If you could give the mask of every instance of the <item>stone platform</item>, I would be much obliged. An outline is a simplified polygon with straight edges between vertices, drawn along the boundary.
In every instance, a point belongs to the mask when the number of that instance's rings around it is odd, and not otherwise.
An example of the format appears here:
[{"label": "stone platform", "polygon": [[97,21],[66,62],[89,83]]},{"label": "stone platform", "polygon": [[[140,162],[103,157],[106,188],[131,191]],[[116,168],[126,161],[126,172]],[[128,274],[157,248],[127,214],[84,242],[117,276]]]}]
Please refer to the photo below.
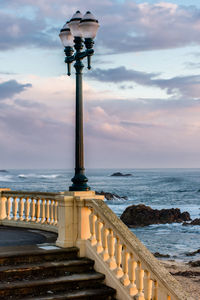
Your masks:
[{"label": "stone platform", "polygon": [[45,246],[55,245],[55,242],[57,238],[57,234],[56,233],[39,230],[13,227],[7,226],[0,226],[0,253],[4,252],[12,252],[19,251],[25,249],[29,250],[30,249],[38,249],[38,247]]}]

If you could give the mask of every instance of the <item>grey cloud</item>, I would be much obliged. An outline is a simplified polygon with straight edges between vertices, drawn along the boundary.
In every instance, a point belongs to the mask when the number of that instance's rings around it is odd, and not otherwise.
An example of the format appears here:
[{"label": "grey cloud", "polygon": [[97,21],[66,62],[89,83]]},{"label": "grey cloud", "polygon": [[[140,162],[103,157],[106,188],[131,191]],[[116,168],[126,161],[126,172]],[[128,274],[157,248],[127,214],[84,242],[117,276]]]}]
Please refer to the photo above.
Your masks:
[{"label": "grey cloud", "polygon": [[22,92],[27,88],[31,87],[32,85],[29,83],[25,84],[21,84],[19,83],[15,80],[11,80],[7,81],[0,83],[0,99],[11,98],[16,94],[18,94]]},{"label": "grey cloud", "polygon": [[17,106],[25,108],[44,108],[45,106],[44,104],[28,100],[20,99],[15,99],[14,102]]},{"label": "grey cloud", "polygon": [[88,76],[93,79],[96,79],[103,82],[110,82],[119,83],[127,81],[133,81],[139,84],[146,85],[151,85],[152,79],[154,77],[159,75],[160,74],[152,73],[148,73],[127,69],[122,66],[120,67],[107,69],[103,69],[97,68],[95,69],[86,76]]},{"label": "grey cloud", "polygon": [[[127,122],[127,114],[131,114],[139,112],[139,113],[144,114],[154,112],[158,112],[162,111],[165,113],[185,110],[193,108],[200,108],[200,100],[186,99],[164,99],[166,100],[161,99],[141,98],[136,99],[127,99],[117,100],[113,99],[101,100],[102,101],[95,100],[90,103],[89,109],[91,109],[99,105],[108,115],[115,116]],[[89,114],[91,111],[89,110]]]},{"label": "grey cloud", "polygon": [[54,36],[49,32],[47,32],[48,27],[45,21],[40,18],[38,18],[31,20],[23,17],[19,17],[7,14],[0,12],[0,50],[9,50],[17,47],[32,46],[36,46],[41,48],[46,47],[56,47],[58,43],[58,38],[55,42]]},{"label": "grey cloud", "polygon": [[131,85],[120,85],[119,88],[123,90],[132,89],[133,89],[135,88]]},{"label": "grey cloud", "polygon": [[18,74],[14,72],[0,71],[0,74],[3,75],[16,75]]},{"label": "grey cloud", "polygon": [[200,63],[198,62],[186,62],[185,65],[186,68],[189,69],[187,68],[192,69],[199,69],[200,67]]},{"label": "grey cloud", "polygon": [[[73,0],[61,0],[57,1],[51,0],[40,1],[32,0],[27,1],[25,0],[2,0],[1,6],[14,11],[32,9],[34,16],[32,20],[26,19],[22,17],[15,17],[1,12],[0,19],[0,29],[1,34],[0,45],[0,49],[6,49],[23,46],[33,45],[39,47],[57,47],[59,43],[55,36],[59,29],[56,27],[61,21],[60,28],[66,20],[70,18],[74,11],[78,7],[84,12],[87,5],[98,17],[101,25],[98,33],[97,46],[105,48],[112,53],[121,53],[159,49],[164,49],[180,47],[193,44],[200,44],[200,37],[199,21],[200,9],[194,6],[176,6],[173,4],[163,2],[152,4],[148,3],[138,4],[133,1],[118,2],[114,0],[97,2],[92,0],[83,1],[79,0],[76,1],[76,8]],[[50,22],[55,25],[49,27]]]},{"label": "grey cloud", "polygon": [[74,132],[74,128],[70,128],[70,126],[60,121],[56,122],[47,117],[44,117],[40,110],[27,110],[26,113],[17,107],[14,108],[10,106],[1,113],[0,114],[0,124],[1,130],[0,135],[4,142],[0,150],[0,154],[2,159],[2,163],[4,163],[6,168],[26,168],[59,167],[65,167],[66,162],[69,162],[68,167],[73,161],[73,142],[72,137]]},{"label": "grey cloud", "polygon": [[159,87],[162,89],[166,89],[167,93],[170,95],[176,94],[180,96],[180,97],[199,98],[200,96],[200,76],[198,75],[193,75],[189,76],[179,76],[169,79],[161,79],[153,80],[152,84]]},{"label": "grey cloud", "polygon": [[90,73],[87,74],[91,79],[95,79],[104,82],[111,82],[115,83],[124,82],[128,82],[132,81],[140,85],[158,87],[158,88],[166,90],[167,94],[172,95],[176,95],[177,97],[181,97],[200,98],[200,75],[183,76],[179,76],[168,79],[155,79],[161,74],[152,73],[148,73],[127,69],[124,67],[116,67],[118,68],[102,69],[98,68],[94,70]]},{"label": "grey cloud", "polygon": [[120,123],[122,126],[129,127],[145,128],[150,128],[159,127],[154,124],[147,123],[135,122],[121,121]]},{"label": "grey cloud", "polygon": [[[159,4],[151,4],[137,5],[134,3],[126,2],[121,5],[121,10],[117,12],[117,9],[110,20],[106,14],[106,19],[108,20],[104,26],[104,30],[100,31],[100,36],[105,46],[113,52],[119,53],[143,51],[158,49],[166,49],[186,46],[194,43],[199,44],[200,42],[199,37],[200,31],[198,26],[200,10],[195,7],[187,7],[185,6],[174,8],[167,7],[164,2]],[[116,23],[120,22],[124,26],[118,26],[116,31]]]}]

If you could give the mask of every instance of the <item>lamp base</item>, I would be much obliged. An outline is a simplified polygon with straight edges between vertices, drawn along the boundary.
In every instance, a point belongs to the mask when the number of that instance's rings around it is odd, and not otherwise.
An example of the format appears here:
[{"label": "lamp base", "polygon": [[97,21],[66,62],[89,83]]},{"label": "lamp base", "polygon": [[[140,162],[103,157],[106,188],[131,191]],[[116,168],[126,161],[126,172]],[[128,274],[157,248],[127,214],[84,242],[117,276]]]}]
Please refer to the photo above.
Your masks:
[{"label": "lamp base", "polygon": [[71,181],[73,182],[72,186],[69,187],[69,191],[89,191],[90,189],[90,188],[87,184],[88,179],[87,178],[84,174],[77,173],[79,174],[75,174],[75,175],[72,179]]}]

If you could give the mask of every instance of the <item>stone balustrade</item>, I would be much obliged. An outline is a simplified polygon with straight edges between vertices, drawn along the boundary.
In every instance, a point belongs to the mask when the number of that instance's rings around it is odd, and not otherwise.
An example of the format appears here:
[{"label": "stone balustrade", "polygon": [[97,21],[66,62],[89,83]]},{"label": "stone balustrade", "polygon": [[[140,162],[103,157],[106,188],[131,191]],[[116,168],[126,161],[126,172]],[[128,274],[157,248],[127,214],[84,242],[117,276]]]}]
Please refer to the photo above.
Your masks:
[{"label": "stone balustrade", "polygon": [[58,216],[58,202],[56,199],[56,193],[51,193],[20,191],[11,191],[7,189],[0,189],[0,224],[4,225],[8,225],[41,229],[57,232]]},{"label": "stone balustrade", "polygon": [[24,192],[18,191],[0,190],[0,224],[28,227],[58,232],[57,246],[64,247],[78,246],[80,256],[87,256],[95,261],[95,269],[100,272],[106,274],[106,284],[116,289],[117,293],[117,299],[154,300],[190,300],[194,299],[186,294],[183,289],[173,276],[171,276],[168,272],[150,252],[103,201],[104,197],[96,194],[92,191],[86,192],[68,192],[58,193]]},{"label": "stone balustrade", "polygon": [[96,200],[87,200],[85,205],[89,210],[88,214],[89,230],[88,236],[90,236],[86,242],[86,255],[95,260],[95,269],[106,274],[107,284],[116,288],[119,299],[156,300],[186,300],[193,299],[184,293],[183,289],[173,276],[172,277],[169,273],[127,227],[102,200]]}]

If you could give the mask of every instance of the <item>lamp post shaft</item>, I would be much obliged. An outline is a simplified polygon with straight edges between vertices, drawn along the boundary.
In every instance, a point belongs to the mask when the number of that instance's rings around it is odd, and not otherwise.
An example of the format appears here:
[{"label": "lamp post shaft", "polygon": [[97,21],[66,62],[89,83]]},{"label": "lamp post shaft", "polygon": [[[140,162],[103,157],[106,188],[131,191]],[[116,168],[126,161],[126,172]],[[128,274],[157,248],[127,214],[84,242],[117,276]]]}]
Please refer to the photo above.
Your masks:
[{"label": "lamp post shaft", "polygon": [[83,132],[83,107],[82,86],[82,71],[84,67],[83,63],[82,63],[81,59],[77,58],[75,63],[74,65],[76,72],[76,119],[75,140],[75,174],[73,178],[72,179],[73,184],[72,185],[69,189],[71,191],[86,191],[90,190],[90,188],[87,184],[88,179],[85,175],[84,162],[84,153]]},{"label": "lamp post shaft", "polygon": [[75,173],[78,173],[84,170],[84,154],[83,135],[83,106],[82,87],[82,73],[83,65],[81,61],[77,61],[74,66],[76,70],[76,142],[75,167]]}]

